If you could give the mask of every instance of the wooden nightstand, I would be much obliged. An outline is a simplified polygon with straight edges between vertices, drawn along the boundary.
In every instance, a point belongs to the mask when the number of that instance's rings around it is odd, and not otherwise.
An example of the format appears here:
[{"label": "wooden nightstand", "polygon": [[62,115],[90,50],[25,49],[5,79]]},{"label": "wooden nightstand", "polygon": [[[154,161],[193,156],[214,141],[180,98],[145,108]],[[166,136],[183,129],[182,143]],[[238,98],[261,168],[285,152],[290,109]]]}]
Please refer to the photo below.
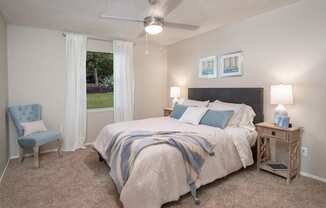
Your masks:
[{"label": "wooden nightstand", "polygon": [[163,113],[164,111],[164,116],[170,116],[171,113],[173,109],[168,107],[166,108],[164,108]]},{"label": "wooden nightstand", "polygon": [[[264,170],[283,177],[287,179],[288,185],[291,181],[291,179],[297,175],[299,170],[299,158],[300,150],[299,152],[300,144],[300,128],[296,127],[290,128],[285,128],[287,129],[277,127],[273,124],[267,123],[260,123],[255,125],[258,133],[257,144],[257,167],[258,171],[260,170]],[[272,163],[271,158],[270,141],[273,140],[279,142],[286,143],[288,147],[288,160],[287,169],[283,170],[276,170],[271,168],[268,164]]]}]

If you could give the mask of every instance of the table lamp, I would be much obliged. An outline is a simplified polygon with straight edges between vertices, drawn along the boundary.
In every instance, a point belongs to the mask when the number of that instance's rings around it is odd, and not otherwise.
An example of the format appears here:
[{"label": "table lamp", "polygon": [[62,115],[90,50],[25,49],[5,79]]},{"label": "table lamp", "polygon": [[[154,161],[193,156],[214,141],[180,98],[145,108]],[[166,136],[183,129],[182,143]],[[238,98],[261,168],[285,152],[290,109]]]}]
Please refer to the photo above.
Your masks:
[{"label": "table lamp", "polygon": [[278,85],[272,85],[271,88],[271,104],[276,104],[277,106],[275,109],[273,120],[274,124],[278,124],[281,117],[288,117],[288,114],[286,109],[284,105],[294,104],[293,103],[293,92],[292,85],[285,85],[282,84]]},{"label": "table lamp", "polygon": [[179,97],[180,97],[181,92],[180,87],[174,86],[170,88],[170,97],[173,98],[172,105],[173,108],[174,106],[177,102]]}]

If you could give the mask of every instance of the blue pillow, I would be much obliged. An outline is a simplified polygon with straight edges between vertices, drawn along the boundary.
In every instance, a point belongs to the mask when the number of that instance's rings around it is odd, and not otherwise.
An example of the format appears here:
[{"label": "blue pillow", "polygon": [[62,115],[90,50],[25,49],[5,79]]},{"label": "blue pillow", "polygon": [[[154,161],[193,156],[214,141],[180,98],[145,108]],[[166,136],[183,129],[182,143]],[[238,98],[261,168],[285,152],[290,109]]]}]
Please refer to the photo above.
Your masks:
[{"label": "blue pillow", "polygon": [[220,111],[208,110],[204,116],[202,118],[200,122],[200,124],[216,127],[223,129],[226,127],[228,122],[232,116],[234,112],[232,111]]},{"label": "blue pillow", "polygon": [[177,104],[175,104],[175,105],[172,112],[171,111],[170,117],[177,119],[180,119],[181,117],[184,113],[188,107],[188,106]]}]

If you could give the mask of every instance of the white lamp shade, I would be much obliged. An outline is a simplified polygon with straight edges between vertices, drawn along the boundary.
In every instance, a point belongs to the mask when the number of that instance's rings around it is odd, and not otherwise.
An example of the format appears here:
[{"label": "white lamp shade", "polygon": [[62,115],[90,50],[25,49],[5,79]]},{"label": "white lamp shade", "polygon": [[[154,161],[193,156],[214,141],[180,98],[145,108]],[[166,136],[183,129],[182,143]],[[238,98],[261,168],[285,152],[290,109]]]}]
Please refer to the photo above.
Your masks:
[{"label": "white lamp shade", "polygon": [[272,85],[271,88],[271,104],[283,104],[281,105],[293,104],[293,92],[292,85]]},{"label": "white lamp shade", "polygon": [[180,87],[173,86],[175,87],[171,87],[170,90],[170,97],[172,98],[176,98],[180,97],[180,93],[181,95],[180,90],[181,92]]}]

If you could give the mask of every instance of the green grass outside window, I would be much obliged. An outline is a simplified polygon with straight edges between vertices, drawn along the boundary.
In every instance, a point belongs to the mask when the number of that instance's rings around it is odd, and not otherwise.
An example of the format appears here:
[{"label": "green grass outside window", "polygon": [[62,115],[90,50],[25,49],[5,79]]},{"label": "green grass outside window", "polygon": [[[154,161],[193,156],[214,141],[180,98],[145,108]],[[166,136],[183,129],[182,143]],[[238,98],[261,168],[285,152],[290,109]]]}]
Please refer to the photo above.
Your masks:
[{"label": "green grass outside window", "polygon": [[109,92],[111,93],[88,93],[87,96],[87,107],[88,109],[105,108],[112,108],[113,106],[113,92]]}]

